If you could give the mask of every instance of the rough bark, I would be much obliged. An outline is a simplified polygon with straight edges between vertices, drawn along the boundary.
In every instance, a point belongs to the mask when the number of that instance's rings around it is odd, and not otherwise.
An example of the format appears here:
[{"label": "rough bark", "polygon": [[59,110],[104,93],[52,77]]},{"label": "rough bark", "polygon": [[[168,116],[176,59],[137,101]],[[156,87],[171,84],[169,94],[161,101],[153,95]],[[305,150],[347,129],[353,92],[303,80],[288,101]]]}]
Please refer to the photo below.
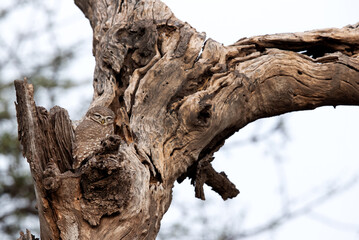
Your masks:
[{"label": "rough bark", "polygon": [[74,0],[89,20],[93,30],[93,51],[96,61],[93,85],[94,97],[91,106],[108,106],[116,113],[116,125],[115,134],[102,141],[102,148],[79,170],[72,169],[72,146],[75,140],[70,120],[65,110],[56,106],[48,112],[34,103],[32,86],[25,81],[16,81],[19,136],[34,179],[38,202],[42,239],[155,239],[163,215],[171,203],[171,190],[176,180],[180,182],[188,176],[192,179],[197,197],[204,199],[203,184],[207,184],[224,199],[235,197],[239,192],[224,173],[217,173],[211,165],[213,155],[233,133],[256,119],[273,116],[292,111],[311,109],[327,105],[359,105],[359,24],[339,29],[327,29],[302,33],[269,35],[242,39],[230,46],[225,46],[211,39],[175,17],[167,6],[157,0],[114,1]]}]

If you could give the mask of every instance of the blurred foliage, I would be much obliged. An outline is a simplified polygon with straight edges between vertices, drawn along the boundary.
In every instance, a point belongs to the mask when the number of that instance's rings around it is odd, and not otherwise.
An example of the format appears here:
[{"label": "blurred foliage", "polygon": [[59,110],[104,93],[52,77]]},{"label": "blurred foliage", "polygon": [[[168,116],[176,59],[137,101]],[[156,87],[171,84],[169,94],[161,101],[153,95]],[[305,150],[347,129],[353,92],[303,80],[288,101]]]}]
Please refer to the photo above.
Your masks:
[{"label": "blurred foliage", "polygon": [[[17,136],[17,130],[16,115],[14,107],[15,95],[13,84],[14,79],[20,79],[26,76],[36,87],[35,98],[41,98],[41,94],[54,105],[59,96],[59,90],[70,89],[78,84],[74,80],[63,78],[62,73],[76,57],[78,43],[68,46],[62,46],[57,43],[55,31],[57,26],[55,20],[56,5],[51,1],[27,0],[9,0],[0,2],[0,31],[7,34],[0,35],[0,201],[3,207],[0,211],[0,239],[17,239],[20,230],[30,229],[34,233],[39,232],[35,197],[32,180],[27,163],[23,158]],[[42,22],[38,28],[36,21]],[[34,22],[29,22],[29,19],[34,19]]]}]

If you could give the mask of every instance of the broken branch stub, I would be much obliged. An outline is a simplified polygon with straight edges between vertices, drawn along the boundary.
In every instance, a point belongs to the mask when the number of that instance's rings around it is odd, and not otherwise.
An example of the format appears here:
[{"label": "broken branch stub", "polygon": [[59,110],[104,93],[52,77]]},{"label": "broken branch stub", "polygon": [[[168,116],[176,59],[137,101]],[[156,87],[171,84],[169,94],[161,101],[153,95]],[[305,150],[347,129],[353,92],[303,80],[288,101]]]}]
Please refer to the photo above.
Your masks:
[{"label": "broken branch stub", "polygon": [[[15,81],[17,100],[16,105],[20,140],[24,147],[23,152],[29,163],[34,180],[39,212],[42,239],[86,239],[101,238],[107,231],[114,232],[107,236],[117,236],[121,235],[135,237],[154,233],[142,230],[131,234],[128,227],[132,224],[146,224],[150,222],[157,225],[153,231],[157,232],[159,227],[157,215],[150,215],[150,211],[159,207],[159,203],[155,202],[156,195],[168,195],[163,188],[157,188],[156,182],[149,189],[150,171],[148,163],[144,164],[133,143],[129,144],[121,140],[119,136],[109,136],[101,141],[102,147],[92,154],[90,159],[79,169],[72,169],[72,150],[75,139],[72,126],[65,109],[57,107],[52,108],[49,113],[44,107],[37,107],[33,99],[33,86],[25,81]],[[105,224],[106,227],[100,225],[101,220],[110,222]],[[117,223],[126,220],[126,224],[121,225]]]}]

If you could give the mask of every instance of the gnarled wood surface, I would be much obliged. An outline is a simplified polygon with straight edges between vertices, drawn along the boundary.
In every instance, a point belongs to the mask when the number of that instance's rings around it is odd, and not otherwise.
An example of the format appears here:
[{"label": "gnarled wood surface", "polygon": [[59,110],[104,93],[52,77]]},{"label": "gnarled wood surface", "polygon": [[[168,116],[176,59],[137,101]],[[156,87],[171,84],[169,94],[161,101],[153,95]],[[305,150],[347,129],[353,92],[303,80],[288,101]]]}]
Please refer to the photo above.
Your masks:
[{"label": "gnarled wood surface", "polygon": [[217,173],[211,165],[213,153],[224,144],[224,140],[253,120],[293,111],[311,109],[326,105],[359,105],[359,24],[339,29],[327,29],[301,33],[268,35],[242,39],[229,46],[224,46],[176,18],[167,6],[158,0],[114,1],[74,0],[90,21],[93,31],[93,52],[96,59],[96,65],[93,84],[94,96],[91,106],[97,105],[110,107],[117,115],[115,134],[102,142],[103,146],[80,170],[71,169],[73,159],[70,153],[75,139],[66,111],[57,107],[48,112],[44,109],[36,106],[32,98],[32,87],[25,81],[16,81],[19,136],[34,177],[38,199],[42,239],[155,239],[163,215],[171,203],[171,190],[175,181],[190,177],[195,186],[196,196],[204,199],[203,184],[208,184],[224,199],[235,197],[239,192],[224,173]]}]

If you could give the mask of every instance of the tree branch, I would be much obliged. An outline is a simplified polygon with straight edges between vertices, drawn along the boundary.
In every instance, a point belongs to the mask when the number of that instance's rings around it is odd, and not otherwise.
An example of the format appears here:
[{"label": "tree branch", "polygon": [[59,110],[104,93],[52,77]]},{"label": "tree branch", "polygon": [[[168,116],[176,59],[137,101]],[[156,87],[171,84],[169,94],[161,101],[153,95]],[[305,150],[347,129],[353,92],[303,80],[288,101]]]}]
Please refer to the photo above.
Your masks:
[{"label": "tree branch", "polygon": [[31,233],[27,228],[26,233],[26,234],[22,232],[20,232],[20,237],[16,240],[40,240],[37,238],[35,238],[35,236],[31,234]]},{"label": "tree branch", "polygon": [[[349,25],[340,29],[336,28],[332,28],[295,33],[286,33],[269,35],[259,36],[241,39],[234,44],[234,46],[249,45],[253,44],[258,48],[276,48],[284,50],[305,51],[312,51],[314,59],[328,53],[339,51],[351,56],[358,53],[358,47],[359,43],[358,38],[358,31],[359,23],[353,25]],[[308,55],[310,53],[304,52]]]},{"label": "tree branch", "polygon": [[[198,73],[200,69],[208,69],[203,66],[210,64],[210,68],[198,77],[196,82],[191,84],[205,83],[197,87],[201,91],[185,96],[177,103],[181,106],[176,106],[185,125],[185,129],[198,133],[198,120],[202,119],[204,130],[212,136],[207,136],[201,131],[203,138],[197,142],[206,143],[203,149],[210,152],[216,151],[223,143],[224,139],[247,124],[259,118],[273,116],[292,111],[312,109],[320,106],[355,105],[359,105],[359,62],[357,53],[359,48],[359,28],[347,27],[341,30],[334,31],[333,38],[337,39],[336,44],[329,44],[334,41],[328,36],[329,30],[297,34],[291,40],[286,34],[260,37],[252,39],[242,40],[234,45],[225,47],[212,40],[208,40],[205,45],[201,56],[195,64],[193,69]],[[315,51],[314,45],[322,50],[326,48],[328,42],[328,53],[316,59],[296,52],[268,47],[295,48],[293,44],[298,44],[297,51],[312,46],[311,51]],[[298,43],[300,39],[308,39],[303,46]],[[334,48],[338,52],[331,53]],[[282,42],[291,43],[286,45]],[[187,149],[183,151],[192,152]],[[181,156],[183,152],[178,151]],[[202,116],[207,116],[206,120]]]},{"label": "tree branch", "polygon": [[217,173],[213,168],[210,162],[205,159],[201,159],[198,163],[196,176],[194,180],[195,184],[195,196],[205,201],[205,197],[203,187],[204,183],[205,183],[221,196],[223,200],[227,200],[229,198],[233,198],[237,196],[239,192],[233,183],[229,181],[226,174],[223,172]]},{"label": "tree branch", "polygon": [[95,91],[93,105],[115,106],[125,119],[129,119],[128,128],[138,145],[148,157],[166,185],[171,184],[205,156],[212,156],[224,143],[225,139],[249,123],[259,118],[273,116],[292,111],[311,109],[327,105],[359,105],[359,58],[359,31],[358,24],[338,29],[328,29],[292,34],[276,34],[242,39],[230,46],[225,46],[211,39],[205,40],[205,35],[198,32],[188,24],[177,19],[164,3],[155,0],[125,1],[106,3],[100,1],[83,1],[76,1],[89,19],[94,29],[94,52],[96,59],[94,82]]}]

